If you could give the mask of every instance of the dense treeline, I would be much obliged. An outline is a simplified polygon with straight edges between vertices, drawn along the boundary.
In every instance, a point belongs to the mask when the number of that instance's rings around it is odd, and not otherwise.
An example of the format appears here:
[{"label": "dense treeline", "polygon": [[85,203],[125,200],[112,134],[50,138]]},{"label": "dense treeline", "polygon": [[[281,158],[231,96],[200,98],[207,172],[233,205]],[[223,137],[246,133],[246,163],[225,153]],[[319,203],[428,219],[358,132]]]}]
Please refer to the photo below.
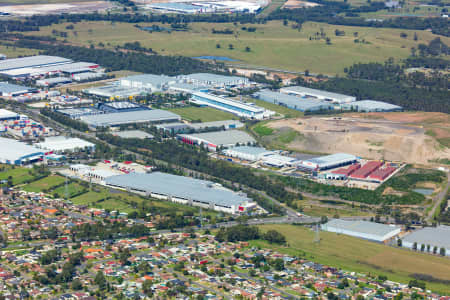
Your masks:
[{"label": "dense treeline", "polygon": [[424,196],[415,192],[409,192],[402,196],[396,195],[383,195],[385,185],[381,185],[377,190],[369,190],[339,186],[326,185],[318,183],[305,179],[289,177],[277,176],[279,183],[284,184],[300,191],[310,193],[317,195],[326,196],[337,197],[343,200],[352,201],[370,204],[379,204],[383,203],[390,204],[394,203],[399,204],[419,204],[425,200]]},{"label": "dense treeline", "polygon": [[260,191],[264,191],[270,196],[289,205],[295,200],[301,198],[301,194],[295,194],[287,192],[283,186],[273,182],[266,176],[262,175],[258,176],[248,168],[233,165],[225,161],[213,160],[209,158],[206,151],[194,146],[182,144],[174,140],[170,140],[160,143],[149,140],[124,139],[107,134],[101,134],[96,135],[101,139],[111,144],[140,153],[144,155],[148,155],[148,151],[142,151],[142,149],[150,150],[154,159],[160,160],[192,170],[200,172],[235,183],[242,184]]},{"label": "dense treeline", "polygon": [[405,174],[391,178],[386,184],[386,185],[391,187],[399,191],[407,191],[414,187],[417,183],[422,182],[430,182],[441,183],[445,180],[446,176],[442,171],[433,170],[431,171]]},{"label": "dense treeline", "polygon": [[270,243],[281,244],[285,244],[286,240],[285,236],[275,230],[270,230],[265,233],[261,233],[258,227],[254,226],[236,225],[236,226],[225,228],[220,228],[215,237],[216,240],[220,242],[225,242],[223,241],[231,242],[246,241],[260,239],[266,240]]},{"label": "dense treeline", "polygon": [[78,61],[82,61],[89,60],[99,64],[112,70],[128,70],[146,73],[172,75],[184,74],[207,71],[213,69],[213,65],[189,57],[177,56],[147,55],[142,53],[132,53],[116,52],[111,50],[90,48],[65,45],[53,45],[32,40],[22,39],[15,43],[15,46],[43,50],[45,55],[51,55],[60,56]]}]

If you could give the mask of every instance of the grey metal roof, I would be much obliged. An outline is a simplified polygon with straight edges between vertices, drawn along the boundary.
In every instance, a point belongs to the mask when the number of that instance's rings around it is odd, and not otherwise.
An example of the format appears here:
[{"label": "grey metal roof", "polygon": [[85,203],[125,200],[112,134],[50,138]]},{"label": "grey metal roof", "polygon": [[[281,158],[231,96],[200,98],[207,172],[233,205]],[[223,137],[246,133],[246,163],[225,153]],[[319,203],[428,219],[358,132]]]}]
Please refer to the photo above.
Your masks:
[{"label": "grey metal roof", "polygon": [[119,79],[122,80],[120,81],[127,80],[131,82],[139,82],[145,84],[151,84],[156,86],[163,85],[167,84],[176,80],[176,78],[174,77],[164,75],[146,74],[143,74],[139,75],[134,75]]},{"label": "grey metal roof", "polygon": [[231,125],[236,125],[236,127],[242,127],[243,125],[243,123],[237,120],[225,120],[221,121],[216,121],[200,123],[192,123],[188,126],[196,130],[197,130],[208,127],[223,127],[221,126],[227,127]]},{"label": "grey metal roof", "polygon": [[339,229],[344,230],[352,231],[356,233],[368,234],[375,235],[382,237],[386,235],[399,228],[398,226],[394,226],[365,221],[350,221],[338,219],[331,219],[325,226],[329,228],[332,227],[339,230]]},{"label": "grey metal roof", "polygon": [[241,146],[236,146],[238,147],[234,147],[230,150],[237,152],[245,154],[254,155],[269,154],[273,153],[273,152],[262,147]]},{"label": "grey metal roof", "polygon": [[195,200],[207,203],[212,203],[229,207],[233,205],[237,206],[250,199],[245,196],[223,188],[209,181],[196,179],[188,177],[173,175],[165,173],[155,172],[150,174],[132,173],[110,177],[105,180],[106,184],[126,188],[134,189],[182,198]]},{"label": "grey metal roof", "polygon": [[95,95],[103,97],[123,97],[121,98],[137,95],[148,93],[143,89],[137,88],[131,88],[122,86],[112,85],[107,85],[105,86],[89,88],[84,90],[82,90],[86,93]]},{"label": "grey metal roof", "polygon": [[182,134],[178,136],[196,139],[219,146],[221,145],[226,146],[232,146],[237,143],[242,144],[246,144],[249,142],[253,143],[256,140],[247,133],[243,131],[237,130],[230,130],[226,131],[219,131],[203,133],[193,134]]},{"label": "grey metal roof", "polygon": [[137,108],[141,107],[140,105],[127,101],[117,101],[115,102],[106,102],[102,104],[103,106],[110,107],[116,109],[122,109]]},{"label": "grey metal roof", "polygon": [[316,100],[307,99],[272,91],[268,90],[262,90],[255,93],[254,96],[259,99],[268,102],[276,104],[281,104],[290,108],[302,111],[318,110],[323,109],[332,109],[332,106],[328,102]]},{"label": "grey metal roof", "polygon": [[95,115],[81,116],[81,120],[91,125],[96,127],[103,126],[112,126],[124,124],[140,123],[153,122],[157,122],[175,120],[181,120],[181,117],[178,115],[169,111],[156,109],[154,110],[147,110],[124,112],[114,113],[110,113]]},{"label": "grey metal roof", "polygon": [[123,138],[137,138],[141,139],[154,138],[154,136],[144,131],[138,130],[126,130],[128,131],[124,131],[114,132],[114,135]]},{"label": "grey metal roof", "polygon": [[321,98],[331,99],[340,102],[348,102],[355,101],[356,97],[351,96],[342,94],[315,89],[299,86],[289,86],[291,87],[287,87],[280,89],[284,93],[297,93],[304,94],[316,97]]},{"label": "grey metal roof", "polygon": [[318,157],[307,160],[309,162],[315,163],[319,165],[319,166],[325,164],[336,163],[347,160],[355,160],[358,158],[355,156],[350,154],[342,153],[337,153],[335,154]]},{"label": "grey metal roof", "polygon": [[31,67],[36,67],[49,65],[69,63],[73,61],[72,60],[60,57],[54,56],[39,55],[37,56],[33,56],[18,58],[8,59],[0,61],[0,71],[4,71],[13,69]]},{"label": "grey metal roof", "polygon": [[245,77],[221,75],[209,73],[195,73],[184,76],[189,80],[192,80],[206,83],[207,84],[213,83],[218,84],[236,84],[242,82],[248,82],[249,80]]},{"label": "grey metal roof", "polygon": [[357,107],[358,110],[377,111],[403,110],[401,109],[404,109],[400,106],[395,105],[388,103],[380,101],[370,100],[361,100],[363,101],[358,101],[347,104],[347,106],[352,107]]},{"label": "grey metal roof", "polygon": [[27,156],[38,155],[44,155],[44,153],[38,149],[32,146],[17,141],[12,139],[0,137],[0,160],[3,161],[8,160],[12,162],[23,158]]},{"label": "grey metal roof", "polygon": [[31,90],[33,89],[25,86],[24,86],[13,84],[12,84],[5,82],[0,82],[0,94],[5,93],[12,93],[26,91]]},{"label": "grey metal roof", "polygon": [[402,241],[412,243],[417,242],[418,245],[424,244],[434,246],[443,247],[450,250],[450,226],[441,225],[437,227],[427,227],[417,230],[410,234],[405,236]]}]

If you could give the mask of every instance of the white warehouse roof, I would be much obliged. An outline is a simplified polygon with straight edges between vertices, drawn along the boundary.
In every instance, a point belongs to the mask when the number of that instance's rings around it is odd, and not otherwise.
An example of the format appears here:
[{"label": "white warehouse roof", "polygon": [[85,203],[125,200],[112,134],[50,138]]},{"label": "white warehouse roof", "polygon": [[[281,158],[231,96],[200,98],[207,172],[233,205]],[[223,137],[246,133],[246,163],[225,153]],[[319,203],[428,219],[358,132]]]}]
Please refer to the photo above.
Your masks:
[{"label": "white warehouse roof", "polygon": [[37,56],[33,56],[18,58],[8,59],[0,61],[0,71],[5,71],[13,69],[26,68],[36,67],[47,66],[58,64],[72,63],[72,60],[60,57],[54,56],[39,55]]},{"label": "white warehouse roof", "polygon": [[0,120],[6,119],[17,118],[19,115],[17,113],[4,109],[0,109]]},{"label": "white warehouse roof", "polygon": [[206,145],[215,147],[218,146],[231,147],[236,145],[237,143],[242,144],[252,143],[256,142],[255,139],[245,132],[238,130],[230,130],[226,131],[219,131],[203,133],[193,134],[183,134],[177,135],[181,138],[195,140],[199,143],[203,143]]},{"label": "white warehouse roof", "polygon": [[20,161],[27,160],[27,158],[34,158],[38,156],[42,156],[45,154],[38,149],[32,146],[17,141],[12,139],[0,137],[0,162],[13,164]]},{"label": "white warehouse roof", "polygon": [[336,93],[315,89],[299,86],[291,86],[289,87],[281,88],[280,91],[286,94],[295,94],[303,96],[309,96],[314,97],[325,100],[329,100],[333,102],[342,103],[347,103],[355,101],[357,97]]},{"label": "white warehouse roof", "polygon": [[379,241],[383,241],[392,237],[400,233],[401,227],[388,225],[365,221],[349,221],[338,219],[333,219],[326,223],[322,225],[322,229],[326,231],[334,232],[348,235],[367,239]]},{"label": "white warehouse roof", "polygon": [[72,151],[76,149],[92,148],[95,147],[95,144],[78,138],[67,138],[63,136],[56,137],[52,137],[46,138],[44,142],[38,143],[37,142],[36,147],[52,151]]},{"label": "white warehouse roof", "polygon": [[395,105],[388,103],[380,101],[370,100],[364,100],[360,101],[356,101],[345,105],[348,109],[352,108],[357,110],[358,111],[374,112],[379,111],[400,111],[404,109],[400,106]]}]

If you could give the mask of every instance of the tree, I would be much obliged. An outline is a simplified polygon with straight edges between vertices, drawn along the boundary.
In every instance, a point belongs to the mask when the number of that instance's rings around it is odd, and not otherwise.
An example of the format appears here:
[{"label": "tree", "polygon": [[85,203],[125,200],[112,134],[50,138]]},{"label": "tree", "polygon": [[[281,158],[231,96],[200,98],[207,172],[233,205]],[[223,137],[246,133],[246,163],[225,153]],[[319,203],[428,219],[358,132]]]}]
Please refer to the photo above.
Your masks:
[{"label": "tree", "polygon": [[229,50],[233,50],[234,48],[235,47],[231,44],[228,45]]},{"label": "tree", "polygon": [[152,281],[147,279],[147,280],[144,281],[142,285],[142,289],[143,293],[147,295],[148,296],[152,296],[153,294],[152,285],[153,285]]},{"label": "tree", "polygon": [[80,290],[84,287],[83,286],[80,280],[79,279],[75,279],[72,281],[71,288],[74,290]]},{"label": "tree", "polygon": [[417,34],[415,31],[414,36],[413,38],[415,42],[416,40],[417,42],[418,38]]},{"label": "tree", "polygon": [[433,254],[437,254],[438,247],[436,246],[434,246],[433,249]]},{"label": "tree", "polygon": [[445,256],[446,254],[446,249],[443,247],[441,247],[440,250],[440,254],[441,256]]},{"label": "tree", "polygon": [[219,49],[221,48],[221,45],[220,44],[216,44],[216,48]]},{"label": "tree", "polygon": [[417,242],[414,242],[413,245],[412,249],[416,251],[417,249]]},{"label": "tree", "polygon": [[401,239],[397,239],[397,245],[398,247],[402,247],[402,240]]},{"label": "tree", "polygon": [[104,272],[98,271],[95,277],[94,282],[96,284],[97,284],[100,290],[104,290],[106,288],[107,282],[105,277],[103,273]]},{"label": "tree", "polygon": [[248,45],[245,49],[246,52],[251,52],[250,46],[249,48]]},{"label": "tree", "polygon": [[284,235],[279,232],[275,230],[269,230],[264,234],[263,238],[269,242],[269,243],[284,244],[286,243],[286,239]]},{"label": "tree", "polygon": [[424,252],[425,248],[425,244],[421,244],[420,251]]}]

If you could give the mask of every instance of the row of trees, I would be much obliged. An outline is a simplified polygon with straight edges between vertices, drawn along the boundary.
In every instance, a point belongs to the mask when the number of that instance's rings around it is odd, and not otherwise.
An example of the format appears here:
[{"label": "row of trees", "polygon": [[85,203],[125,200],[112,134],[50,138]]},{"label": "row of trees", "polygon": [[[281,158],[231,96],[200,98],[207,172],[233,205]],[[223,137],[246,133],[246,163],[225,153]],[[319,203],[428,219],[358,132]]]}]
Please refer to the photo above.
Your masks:
[{"label": "row of trees", "polygon": [[216,241],[223,242],[225,241],[230,242],[245,241],[261,239],[265,240],[272,244],[272,243],[279,244],[286,244],[286,239],[284,235],[279,232],[275,230],[270,230],[265,233],[260,232],[259,228],[255,226],[236,225],[236,226],[225,228],[220,228],[215,237]]}]

